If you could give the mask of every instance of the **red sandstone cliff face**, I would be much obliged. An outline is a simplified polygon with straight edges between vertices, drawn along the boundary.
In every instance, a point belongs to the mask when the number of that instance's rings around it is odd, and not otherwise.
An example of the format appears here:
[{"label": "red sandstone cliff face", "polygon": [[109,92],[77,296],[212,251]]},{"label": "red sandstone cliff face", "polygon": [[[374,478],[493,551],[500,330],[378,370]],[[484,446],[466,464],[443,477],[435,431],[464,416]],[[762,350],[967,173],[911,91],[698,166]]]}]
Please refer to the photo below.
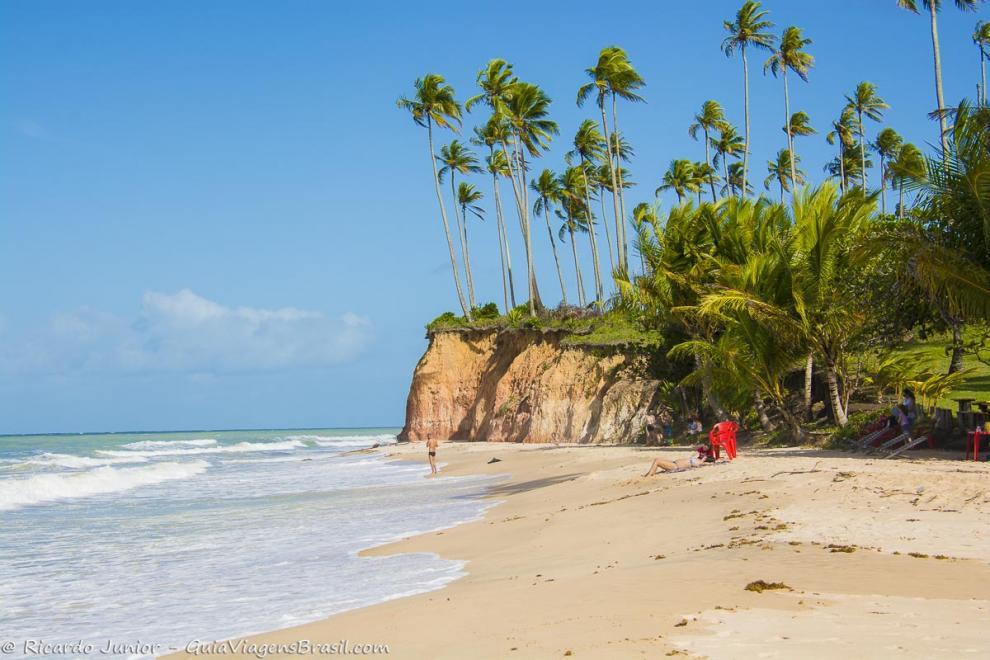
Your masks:
[{"label": "red sandstone cliff face", "polygon": [[637,377],[632,356],[619,353],[602,356],[589,349],[561,345],[561,335],[526,331],[438,332],[431,337],[429,347],[415,370],[407,404],[405,427],[398,439],[417,441],[433,435],[441,439],[543,443],[554,442],[609,444],[632,442],[642,437],[646,412],[654,402],[659,382]]}]

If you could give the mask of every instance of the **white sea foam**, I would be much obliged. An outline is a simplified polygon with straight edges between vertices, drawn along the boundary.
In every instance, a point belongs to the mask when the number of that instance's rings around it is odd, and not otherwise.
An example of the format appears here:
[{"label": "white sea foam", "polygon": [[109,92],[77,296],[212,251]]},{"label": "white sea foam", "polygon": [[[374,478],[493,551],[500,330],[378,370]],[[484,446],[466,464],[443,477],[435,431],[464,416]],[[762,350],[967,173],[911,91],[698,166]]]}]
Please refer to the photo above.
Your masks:
[{"label": "white sea foam", "polygon": [[116,464],[139,463],[147,462],[148,458],[137,456],[124,458],[96,457],[87,457],[68,454],[52,453],[46,453],[30,458],[22,462],[23,465],[35,465],[61,467],[76,469],[102,466]]},{"label": "white sea foam", "polygon": [[376,434],[371,435],[331,436],[308,435],[296,436],[289,436],[285,439],[291,439],[302,440],[312,442],[321,447],[365,447],[374,444],[390,444],[396,441],[396,434]]},{"label": "white sea foam", "polygon": [[143,450],[147,450],[175,448],[184,448],[207,447],[217,445],[217,440],[210,438],[204,438],[202,439],[179,440],[159,441],[141,441],[124,444],[122,447],[128,449]]},{"label": "white sea foam", "polygon": [[220,445],[208,447],[167,449],[142,451],[136,450],[100,450],[95,453],[104,456],[125,458],[128,457],[143,457],[147,458],[156,457],[233,453],[276,451],[286,451],[306,446],[304,442],[297,440],[288,440],[280,442],[263,442],[259,443],[243,442],[231,445]]},{"label": "white sea foam", "polygon": [[150,485],[172,480],[189,478],[205,471],[209,467],[205,460],[181,463],[165,462],[147,466],[128,468],[99,467],[85,472],[65,474],[43,474],[21,479],[8,479],[0,481],[0,511],[62,499],[75,499],[130,490],[141,486]]}]

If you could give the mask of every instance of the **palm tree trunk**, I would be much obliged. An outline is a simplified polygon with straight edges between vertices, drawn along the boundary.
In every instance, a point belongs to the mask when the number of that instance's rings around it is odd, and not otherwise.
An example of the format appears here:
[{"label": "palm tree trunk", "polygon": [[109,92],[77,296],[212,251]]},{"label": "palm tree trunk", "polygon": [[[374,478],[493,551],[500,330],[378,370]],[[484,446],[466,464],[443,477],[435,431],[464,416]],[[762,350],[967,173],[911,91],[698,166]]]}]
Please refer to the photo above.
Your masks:
[{"label": "palm tree trunk", "polygon": [[[584,162],[586,180],[585,191],[585,198],[589,238],[592,251],[593,267],[593,271],[595,282],[596,302],[600,302],[604,296],[602,277],[601,273],[599,252],[597,246],[597,235],[595,227],[594,218],[591,208],[590,195],[590,188],[587,177],[587,163]],[[606,227],[607,229],[607,222],[605,222]]]},{"label": "palm tree trunk", "polygon": [[616,172],[620,205],[622,235],[621,239],[623,247],[623,253],[626,260],[622,265],[628,270],[628,243],[625,220],[626,220],[626,213],[624,199],[624,183],[622,178],[621,163],[621,157],[618,150],[619,146],[619,132],[617,122],[617,110],[616,95],[613,91],[612,96],[613,130],[613,135],[616,142],[615,154]]},{"label": "palm tree trunk", "polygon": [[727,154],[722,154],[722,158],[724,178],[726,187],[731,197],[732,187],[730,183],[729,178],[727,166]]},{"label": "palm tree trunk", "polygon": [[937,20],[937,3],[933,0],[928,1],[930,12],[935,74],[937,103],[940,126],[940,136],[943,161],[947,158],[948,151],[947,120],[944,112],[945,108],[943,89],[941,59]]},{"label": "palm tree trunk", "polygon": [[986,68],[985,64],[986,60],[986,53],[984,48],[981,44],[980,49],[981,71],[981,106],[986,107]]},{"label": "palm tree trunk", "polygon": [[568,229],[576,275],[579,304],[581,307],[585,307],[587,303],[583,283],[583,279],[580,267],[580,263],[578,257],[574,232],[573,225],[573,219],[568,215]]},{"label": "palm tree trunk", "polygon": [[464,261],[469,294],[469,299],[472,309],[476,309],[477,305],[474,292],[472,271],[470,261],[467,220],[466,214],[466,210],[462,207],[463,237]]},{"label": "palm tree trunk", "polygon": [[553,233],[550,222],[550,216],[552,212],[552,207],[544,197],[544,216],[557,271],[562,293],[562,302],[565,306],[568,304],[565,283]]},{"label": "palm tree trunk", "polygon": [[432,138],[432,122],[428,119],[427,125],[428,131],[428,142],[431,159],[435,189],[441,212],[441,217],[448,248],[457,297],[463,313],[468,320],[472,320],[471,310],[467,305],[463,293],[460,280],[453,243],[450,233],[449,225],[441,192],[438,172]]},{"label": "palm tree trunk", "polygon": [[848,421],[839,391],[838,380],[835,363],[830,356],[825,355],[825,365],[826,377],[831,405],[836,424],[841,427],[844,427]]},{"label": "palm tree trunk", "polygon": [[866,159],[866,151],[865,128],[863,120],[862,111],[858,111],[858,118],[859,128],[861,143],[861,177],[864,194],[867,190],[868,185],[867,182]]},{"label": "palm tree trunk", "polygon": [[607,150],[608,163],[612,185],[612,195],[614,210],[614,216],[616,236],[616,261],[620,267],[625,263],[625,256],[622,251],[621,230],[621,220],[618,195],[617,196],[618,184],[612,151],[612,146],[608,131],[608,127],[603,98],[600,104],[601,117]]},{"label": "palm tree trunk", "polygon": [[772,432],[776,430],[776,427],[770,419],[766,411],[762,397],[758,389],[754,389],[753,394],[754,406],[756,411],[762,428],[767,432]]},{"label": "palm tree trunk", "polygon": [[905,203],[905,184],[902,179],[899,183],[899,207],[898,212],[899,218],[903,220],[905,216],[905,211],[904,207]]},{"label": "palm tree trunk", "polygon": [[794,152],[793,139],[790,124],[790,117],[789,92],[787,78],[787,65],[782,66],[782,76],[784,89],[785,109],[785,129],[787,136],[788,148],[790,156],[790,170],[792,190],[796,190],[797,185],[796,176],[796,160]]},{"label": "palm tree trunk", "polygon": [[708,167],[709,177],[709,181],[712,197],[712,202],[715,203],[717,199],[714,183],[714,176],[713,174],[714,170],[710,155],[710,141],[708,129],[704,128],[705,147],[706,157],[706,163]]},{"label": "palm tree trunk", "polygon": [[504,308],[506,313],[511,309],[510,305],[509,290],[509,269],[506,258],[506,244],[503,223],[503,219],[498,182],[498,175],[492,172],[493,186],[493,194],[495,203],[496,215],[496,225],[499,247],[503,288]]},{"label": "palm tree trunk", "polygon": [[880,163],[881,185],[881,211],[882,215],[886,215],[886,178],[887,180],[886,171],[885,157],[883,153],[880,153]]},{"label": "palm tree trunk", "polygon": [[799,421],[787,408],[787,406],[782,403],[776,406],[782,418],[787,426],[790,430],[792,436],[792,440],[799,442],[803,442],[807,436]]},{"label": "palm tree trunk", "polygon": [[468,298],[469,304],[472,310],[476,307],[472,278],[468,256],[467,247],[466,218],[463,217],[463,213],[458,212],[459,207],[457,200],[455,186],[455,178],[453,170],[451,170],[451,190],[454,201],[455,217],[457,223],[461,250],[462,259],[464,263],[468,294]]},{"label": "palm tree trunk", "polygon": [[846,177],[844,162],[844,143],[841,137],[839,137],[839,154],[840,176],[840,184],[841,192],[845,194],[848,184]]},{"label": "palm tree trunk", "polygon": [[952,335],[952,350],[948,374],[956,373],[962,370],[963,366],[963,352],[964,348],[963,343],[962,323],[958,318],[953,318],[951,323]]},{"label": "palm tree trunk", "polygon": [[745,45],[744,43],[741,49],[744,72],[744,103],[745,125],[745,139],[743,161],[743,176],[740,197],[745,199],[747,187],[748,168],[750,145],[750,118],[749,107],[748,62]]},{"label": "palm tree trunk", "polygon": [[526,176],[526,169],[525,157],[521,149],[519,155],[520,163],[521,187],[523,195],[523,208],[526,230],[527,258],[530,298],[529,305],[531,315],[535,316],[537,311],[542,311],[543,305],[539,295],[535,274],[535,268],[532,245],[531,228],[529,213],[528,190]]},{"label": "palm tree trunk", "polygon": [[599,196],[603,217],[603,225],[606,236],[607,245],[610,257],[610,272],[614,274],[616,268],[615,253],[611,235],[609,231],[604,198],[605,194],[605,190],[604,186],[599,186]]},{"label": "palm tree trunk", "polygon": [[809,352],[806,362],[804,378],[804,398],[803,405],[805,418],[811,422],[813,413],[812,409],[813,405],[813,374],[814,356],[812,352]]}]

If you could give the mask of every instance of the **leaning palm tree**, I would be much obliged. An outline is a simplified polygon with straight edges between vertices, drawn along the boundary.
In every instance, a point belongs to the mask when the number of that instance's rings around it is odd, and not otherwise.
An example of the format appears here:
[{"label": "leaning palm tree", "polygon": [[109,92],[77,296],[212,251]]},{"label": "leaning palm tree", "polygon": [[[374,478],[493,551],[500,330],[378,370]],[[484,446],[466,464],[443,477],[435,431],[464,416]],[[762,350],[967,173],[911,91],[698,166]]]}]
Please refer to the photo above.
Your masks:
[{"label": "leaning palm tree", "polygon": [[512,65],[501,59],[493,59],[477,73],[476,81],[482,92],[471,97],[465,102],[465,110],[470,112],[477,103],[482,102],[489,107],[494,115],[504,115],[506,99],[511,95],[512,87],[518,80],[513,74]]},{"label": "leaning palm tree", "polygon": [[604,137],[606,142],[608,161],[611,171],[614,213],[616,232],[616,256],[620,268],[625,268],[627,264],[626,245],[624,235],[624,213],[619,207],[625,205],[616,169],[618,165],[618,158],[613,151],[605,108],[605,102],[610,97],[612,105],[613,132],[618,132],[617,112],[617,98],[637,102],[644,101],[635,91],[645,85],[645,81],[632,66],[625,51],[619,47],[610,46],[601,50],[596,67],[587,69],[586,73],[591,80],[579,88],[576,101],[580,107],[594,92],[600,112]]},{"label": "leaning palm tree", "polygon": [[476,306],[473,284],[468,265],[468,252],[464,237],[466,236],[465,227],[466,220],[458,211],[460,207],[455,182],[456,173],[464,175],[482,172],[475,155],[457,140],[453,140],[450,144],[441,146],[439,157],[444,166],[439,170],[439,180],[442,182],[445,175],[449,173],[450,177],[451,194],[455,204],[455,217],[461,242],[461,248],[462,258],[465,264],[469,302],[472,309]]},{"label": "leaning palm tree", "polygon": [[462,242],[464,253],[464,262],[467,282],[472,308],[478,307],[474,298],[473,277],[471,267],[468,236],[468,213],[483,221],[485,211],[478,203],[483,199],[483,195],[473,184],[462,182],[458,185],[457,194],[457,203],[461,210],[461,216],[463,220],[462,229]]},{"label": "leaning palm tree", "polygon": [[736,128],[726,122],[718,126],[718,136],[710,138],[712,147],[715,152],[715,156],[713,160],[713,167],[717,168],[721,161],[723,173],[723,181],[727,181],[729,177],[728,169],[729,165],[728,158],[733,157],[738,158],[738,155],[743,151],[744,145],[743,139],[739,136]]},{"label": "leaning palm tree", "polygon": [[471,143],[488,147],[489,153],[485,160],[485,168],[492,177],[493,194],[496,213],[496,221],[502,271],[504,307],[507,312],[516,306],[512,272],[511,257],[501,201],[500,178],[506,178],[510,176],[507,157],[504,150],[497,148],[508,139],[508,126],[494,113],[487,123],[474,129],[475,135]]},{"label": "leaning palm tree", "polygon": [[764,188],[769,191],[771,186],[775,181],[779,186],[781,203],[784,203],[784,193],[792,190],[792,186],[800,185],[805,182],[804,174],[793,161],[800,159],[793,157],[787,149],[781,149],[778,153],[776,160],[767,162],[768,175],[764,181]]},{"label": "leaning palm tree", "polygon": [[[565,223],[560,229],[559,237],[563,240],[564,232],[568,234],[570,240],[577,284],[579,303],[583,308],[587,303],[582,274],[578,257],[575,234],[581,231],[593,231],[593,218],[590,212],[590,205],[586,205],[586,201],[589,197],[588,190],[588,181],[583,167],[577,166],[567,167],[560,177],[559,182],[561,194],[561,204],[564,210],[562,217]],[[598,296],[595,301],[600,301],[602,296]]]},{"label": "leaning palm tree", "polygon": [[[591,210],[591,187],[590,182],[596,174],[594,164],[604,156],[606,147],[604,137],[598,130],[593,120],[587,119],[580,124],[573,141],[574,149],[567,154],[567,158],[577,157],[580,161],[580,166],[584,180],[583,190],[585,195],[584,201],[588,233],[592,251],[594,276],[595,280],[596,302],[604,300],[604,292],[599,254],[597,243],[597,232],[594,226],[594,216]],[[615,268],[614,257],[608,231],[608,223],[603,211],[602,219],[608,243],[608,251],[612,272]]]},{"label": "leaning palm tree", "polygon": [[[945,112],[945,106],[942,81],[941,58],[938,30],[937,13],[941,8],[942,0],[921,0],[921,4],[929,10],[932,43],[934,60],[937,112],[940,123],[940,136],[943,158],[947,156],[948,147],[947,126]],[[953,0],[958,9],[965,11],[974,11],[983,0]],[[896,0],[897,6],[918,14],[918,0]]]},{"label": "leaning palm tree", "polygon": [[556,123],[548,118],[551,100],[539,86],[518,81],[512,87],[510,95],[506,102],[506,117],[514,137],[513,144],[514,151],[510,156],[510,171],[515,170],[513,180],[518,179],[518,186],[513,183],[526,247],[529,289],[529,311],[533,316],[541,306],[536,279],[529,213],[528,191],[526,178],[527,168],[526,156],[535,157],[548,148],[551,137],[559,132]]},{"label": "leaning palm tree", "polygon": [[429,153],[431,160],[436,194],[440,208],[442,223],[448,247],[449,255],[458,301],[465,317],[471,321],[471,309],[468,305],[463,293],[454,248],[440,186],[440,181],[433,144],[433,126],[457,130],[461,122],[461,108],[454,96],[454,89],[447,84],[442,76],[435,74],[428,74],[414,82],[415,93],[412,98],[402,97],[397,102],[397,107],[409,111],[415,123],[427,129]]},{"label": "leaning palm tree", "polygon": [[538,196],[533,206],[534,214],[544,216],[561,289],[563,305],[568,305],[566,288],[551,224],[551,217],[554,213],[553,205],[560,202],[561,194],[561,186],[555,173],[548,169],[544,169],[536,179],[530,182],[530,188]]},{"label": "leaning palm tree", "polygon": [[985,107],[987,95],[986,86],[986,61],[988,57],[987,49],[990,44],[990,23],[980,20],[977,24],[972,37],[974,44],[978,47],[980,55],[980,67],[981,75],[980,96],[979,103],[981,107]]},{"label": "leaning palm tree", "polygon": [[[792,26],[785,29],[777,48],[764,65],[764,73],[768,70],[777,78],[778,74],[782,79],[784,90],[785,112],[785,131],[787,135],[787,149],[790,154],[794,153],[793,135],[791,131],[791,118],[787,74],[788,70],[792,71],[807,83],[808,74],[814,63],[814,57],[803,50],[807,46],[811,44],[811,40],[804,37],[800,28]],[[791,185],[797,187],[797,173],[795,159],[790,159],[792,168],[791,175]]]},{"label": "leaning palm tree", "polygon": [[[705,163],[709,166],[709,170],[714,171],[710,150],[711,144],[711,133],[718,129],[726,121],[724,111],[718,102],[709,99],[703,105],[700,112],[694,116],[694,121],[688,129],[689,136],[697,141],[699,131],[703,131],[705,148]],[[716,202],[716,197],[714,177],[710,176],[707,180],[711,189],[712,201]]]},{"label": "leaning palm tree", "polygon": [[700,189],[692,161],[683,159],[672,160],[668,169],[663,176],[661,185],[656,190],[655,194],[659,197],[663,191],[670,190],[676,193],[679,203],[683,202],[688,193],[696,192]]},{"label": "leaning palm tree", "polygon": [[905,193],[907,185],[911,183],[924,180],[926,173],[926,163],[923,153],[914,144],[906,143],[899,148],[895,159],[889,163],[888,168],[892,185],[897,187],[899,196],[898,209],[898,218],[905,219]]},{"label": "leaning palm tree", "polygon": [[715,201],[714,192],[714,187],[715,183],[719,178],[714,167],[710,163],[701,161],[692,163],[693,170],[697,184],[697,188],[696,192],[699,205],[702,203],[702,191],[705,183],[710,184],[713,194],[713,202]]},{"label": "leaning palm tree", "polygon": [[867,188],[866,141],[864,121],[864,116],[878,123],[882,118],[883,110],[890,107],[883,99],[878,96],[876,88],[872,83],[865,81],[858,84],[853,94],[846,96],[848,106],[856,113],[860,140],[861,162],[861,179],[864,192]]},{"label": "leaning palm tree", "polygon": [[747,49],[751,47],[770,51],[775,46],[775,37],[768,32],[774,23],[767,20],[768,12],[761,9],[761,3],[754,0],[747,0],[737,12],[734,22],[724,21],[723,26],[729,34],[722,43],[722,50],[728,58],[739,50],[743,64],[744,84],[745,137],[744,142],[742,176],[742,194],[745,198],[747,188],[747,179],[750,145],[749,84]]},{"label": "leaning palm tree", "polygon": [[878,154],[880,162],[881,190],[881,213],[886,215],[886,184],[890,177],[887,164],[891,159],[895,158],[900,149],[902,142],[901,136],[893,129],[888,127],[880,131],[874,141],[870,146]]},{"label": "leaning palm tree", "polygon": [[841,191],[845,192],[848,187],[848,173],[845,167],[847,156],[855,142],[855,113],[850,107],[846,106],[838,119],[832,122],[833,130],[826,135],[826,141],[830,144],[838,144],[839,152],[836,162],[838,171],[832,175],[837,176],[840,182]]}]

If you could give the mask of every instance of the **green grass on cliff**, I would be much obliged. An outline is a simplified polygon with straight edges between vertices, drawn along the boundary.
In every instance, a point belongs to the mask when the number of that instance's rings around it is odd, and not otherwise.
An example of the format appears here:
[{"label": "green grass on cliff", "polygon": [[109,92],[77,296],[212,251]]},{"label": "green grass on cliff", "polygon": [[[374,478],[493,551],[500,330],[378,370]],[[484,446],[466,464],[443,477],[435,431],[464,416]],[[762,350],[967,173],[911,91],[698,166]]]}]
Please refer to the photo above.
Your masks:
[{"label": "green grass on cliff", "polygon": [[426,330],[430,333],[498,330],[507,331],[561,332],[567,335],[560,342],[565,345],[597,347],[625,347],[658,348],[663,344],[663,338],[658,332],[645,329],[626,315],[616,312],[599,313],[591,310],[571,307],[547,311],[534,317],[529,315],[525,305],[520,306],[504,314],[500,314],[494,302],[473,310],[472,321],[451,312],[445,312],[429,323]]}]

